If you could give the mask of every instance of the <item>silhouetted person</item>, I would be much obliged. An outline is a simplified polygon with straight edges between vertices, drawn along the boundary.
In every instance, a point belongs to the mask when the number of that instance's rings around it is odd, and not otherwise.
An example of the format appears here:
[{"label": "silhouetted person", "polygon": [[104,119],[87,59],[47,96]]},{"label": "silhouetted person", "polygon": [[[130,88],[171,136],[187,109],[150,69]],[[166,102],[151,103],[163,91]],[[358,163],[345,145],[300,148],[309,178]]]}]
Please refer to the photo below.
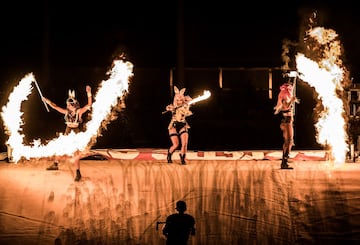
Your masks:
[{"label": "silhouetted person", "polygon": [[60,238],[56,238],[54,242],[54,245],[62,245],[62,242]]},{"label": "silhouetted person", "polygon": [[195,221],[194,217],[188,214],[184,214],[187,209],[186,202],[182,201],[178,201],[176,204],[176,210],[179,212],[169,215],[167,218],[163,230],[163,234],[167,237],[166,245],[186,245],[189,239],[189,235],[195,235]]}]

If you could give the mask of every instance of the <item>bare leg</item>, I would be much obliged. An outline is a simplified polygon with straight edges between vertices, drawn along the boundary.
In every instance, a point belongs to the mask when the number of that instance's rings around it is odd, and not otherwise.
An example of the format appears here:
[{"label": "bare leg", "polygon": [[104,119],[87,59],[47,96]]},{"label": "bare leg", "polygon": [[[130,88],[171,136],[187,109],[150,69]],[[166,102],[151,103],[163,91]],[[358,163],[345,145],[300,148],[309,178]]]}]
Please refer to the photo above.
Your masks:
[{"label": "bare leg", "polygon": [[76,174],[75,181],[80,181],[81,177],[82,177],[80,171],[80,158],[81,158],[80,154],[78,154],[76,155],[71,158],[71,162],[73,162],[76,169]]},{"label": "bare leg", "polygon": [[288,169],[292,169],[292,168],[288,166],[288,161],[289,155],[291,151],[293,144],[293,130],[292,123],[283,123],[282,122],[281,127],[283,134],[283,141],[284,139],[283,146],[283,154],[282,159],[281,168]]},{"label": "bare leg", "polygon": [[181,134],[180,132],[181,146],[181,154],[186,154],[188,145],[188,141],[189,135],[188,137],[188,132],[182,132]]},{"label": "bare leg", "polygon": [[171,158],[174,151],[178,148],[179,144],[179,140],[178,135],[175,128],[171,128],[170,130],[169,128],[169,133],[170,139],[172,144],[168,150],[167,159],[168,163],[172,163],[172,159]]},{"label": "bare leg", "polygon": [[181,164],[186,164],[185,160],[188,144],[188,140],[189,136],[187,131],[183,130],[184,131],[180,132],[181,145],[181,149],[180,154]]},{"label": "bare leg", "polygon": [[283,133],[284,142],[283,147],[283,152],[287,154],[288,156],[291,151],[293,144],[293,128],[291,123],[286,123],[288,124],[284,124]]}]

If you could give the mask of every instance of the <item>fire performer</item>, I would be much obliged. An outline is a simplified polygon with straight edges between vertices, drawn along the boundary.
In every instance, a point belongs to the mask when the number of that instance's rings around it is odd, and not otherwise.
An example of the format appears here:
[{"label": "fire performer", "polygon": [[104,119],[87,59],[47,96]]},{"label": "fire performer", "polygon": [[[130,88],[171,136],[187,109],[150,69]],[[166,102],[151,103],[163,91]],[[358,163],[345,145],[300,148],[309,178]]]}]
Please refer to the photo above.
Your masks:
[{"label": "fire performer", "polygon": [[[75,99],[75,90],[69,90],[68,94],[68,98],[66,101],[66,108],[59,107],[55,103],[44,97],[42,97],[42,100],[51,107],[64,115],[65,123],[66,124],[65,135],[69,134],[71,132],[79,133],[81,130],[80,126],[83,121],[82,116],[86,111],[91,110],[92,102],[92,95],[90,86],[86,86],[86,90],[88,102],[84,107],[80,107],[79,102]],[[75,181],[80,181],[81,177],[80,168],[80,162],[81,154],[78,152],[71,157],[73,161],[76,168],[76,174]],[[57,157],[55,162],[50,166],[45,170],[58,170],[58,163],[59,159]]]},{"label": "fire performer", "polygon": [[175,96],[174,94],[173,104],[167,105],[165,113],[168,111],[172,113],[171,120],[168,127],[168,131],[170,139],[172,144],[168,150],[167,157],[167,162],[172,164],[172,155],[176,150],[179,146],[180,142],[179,143],[179,138],[181,142],[180,156],[181,164],[185,166],[186,162],[185,160],[188,144],[188,140],[189,138],[188,131],[190,127],[185,117],[187,117],[193,114],[190,110],[190,106],[189,102],[193,99],[189,96],[184,94],[186,88],[182,88],[180,91],[175,85],[174,88]]},{"label": "fire performer", "polygon": [[294,144],[294,131],[293,127],[294,117],[294,103],[299,103],[299,100],[295,97],[294,92],[294,87],[290,80],[280,86],[280,92],[279,92],[276,106],[274,108],[275,110],[274,115],[281,113],[283,117],[280,124],[280,128],[282,132],[283,138],[282,156],[281,169],[294,169],[288,165],[288,161],[291,150]]}]

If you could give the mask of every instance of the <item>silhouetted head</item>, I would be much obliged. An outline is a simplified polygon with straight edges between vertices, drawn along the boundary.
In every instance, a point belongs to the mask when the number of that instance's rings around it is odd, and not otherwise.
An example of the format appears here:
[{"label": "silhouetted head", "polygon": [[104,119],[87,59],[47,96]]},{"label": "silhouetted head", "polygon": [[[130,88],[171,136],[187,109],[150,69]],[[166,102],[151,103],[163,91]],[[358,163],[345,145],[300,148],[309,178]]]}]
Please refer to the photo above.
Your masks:
[{"label": "silhouetted head", "polygon": [[187,208],[186,206],[186,202],[184,201],[178,201],[176,204],[176,210],[178,210],[180,212],[185,212]]}]

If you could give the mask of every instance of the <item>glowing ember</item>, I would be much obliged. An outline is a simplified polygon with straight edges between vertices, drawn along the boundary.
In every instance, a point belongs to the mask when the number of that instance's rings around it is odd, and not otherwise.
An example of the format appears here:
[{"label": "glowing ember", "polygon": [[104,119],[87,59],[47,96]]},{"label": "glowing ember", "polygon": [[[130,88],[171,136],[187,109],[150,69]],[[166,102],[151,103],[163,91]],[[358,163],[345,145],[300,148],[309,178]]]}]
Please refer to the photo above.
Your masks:
[{"label": "glowing ember", "polygon": [[118,98],[121,98],[128,90],[129,79],[133,74],[133,67],[132,63],[121,60],[114,60],[112,69],[108,73],[109,79],[104,81],[100,84],[99,88],[94,97],[94,101],[91,112],[91,118],[85,126],[86,131],[75,134],[73,132],[67,135],[60,134],[59,137],[50,141],[46,145],[41,144],[40,140],[35,140],[29,145],[24,145],[23,142],[24,137],[21,126],[24,124],[22,121],[21,103],[27,99],[33,88],[32,83],[36,81],[33,74],[26,75],[13,90],[9,97],[8,103],[3,107],[1,115],[4,122],[5,132],[9,137],[6,143],[12,150],[13,161],[17,162],[23,157],[27,159],[34,158],[49,157],[56,156],[71,155],[77,151],[83,151],[91,148],[91,144],[96,137],[100,134],[102,126],[110,122],[112,109],[118,104]]},{"label": "glowing ember", "polygon": [[336,93],[343,90],[341,83],[344,78],[344,71],[341,65],[342,61],[338,58],[341,54],[340,42],[336,40],[337,34],[332,30],[327,30],[323,28],[317,27],[308,32],[309,37],[315,40],[316,48],[313,49],[317,51],[310,54],[317,53],[317,61],[312,60],[299,52],[296,56],[296,63],[299,76],[302,80],[314,88],[318,95],[319,99],[322,103],[323,108],[318,121],[315,125],[318,134],[317,139],[318,143],[329,146],[335,164],[341,164],[345,162],[348,146],[347,142],[348,138],[346,131],[346,123],[343,102]]}]

